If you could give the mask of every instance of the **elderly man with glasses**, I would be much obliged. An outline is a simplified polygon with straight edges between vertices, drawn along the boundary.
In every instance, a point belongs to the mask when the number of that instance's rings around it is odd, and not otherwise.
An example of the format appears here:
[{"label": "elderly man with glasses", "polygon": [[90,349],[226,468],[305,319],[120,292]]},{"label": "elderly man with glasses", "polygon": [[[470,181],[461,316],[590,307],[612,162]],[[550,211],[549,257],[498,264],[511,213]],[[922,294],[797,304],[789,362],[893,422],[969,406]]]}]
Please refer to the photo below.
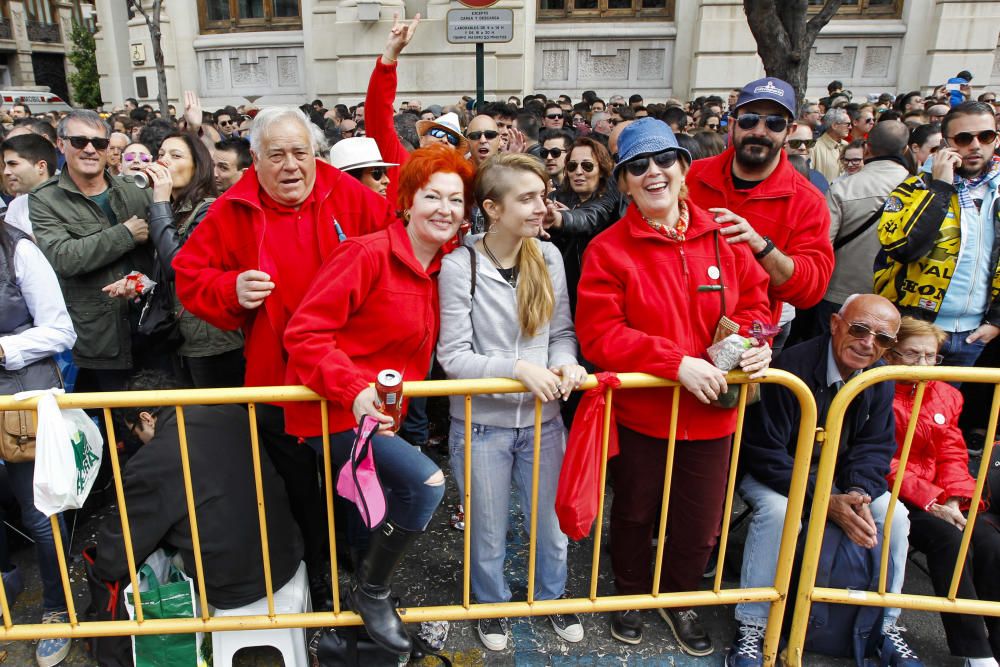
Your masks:
[{"label": "elderly man with glasses", "polygon": [[[747,419],[740,465],[746,472],[738,490],[753,511],[743,557],[740,585],[746,589],[773,585],[796,452],[800,407],[789,389],[776,385],[762,385],[760,402],[753,407]],[[892,383],[880,383],[867,388],[855,400],[845,418],[843,435],[840,441],[834,483],[826,520],[841,530],[846,538],[863,549],[877,549],[891,500],[886,479],[896,447]],[[882,355],[895,343],[901,317],[891,302],[874,294],[849,296],[839,313],[831,315],[830,332],[789,348],[774,365],[797,376],[811,389],[817,405],[819,423],[824,423],[834,397],[847,381],[865,370],[881,364]],[[769,607],[767,602],[738,603],[735,614],[740,628],[726,663],[727,667],[755,667],[763,664],[763,641]],[[882,666],[917,667],[922,664],[906,644],[896,625],[900,609],[887,609],[878,646]],[[897,501],[893,515],[890,539],[891,569],[887,592],[898,593],[902,590],[908,545],[909,522],[907,509]]]},{"label": "elderly man with glasses", "polygon": [[782,346],[797,308],[811,308],[819,301],[833,268],[833,253],[829,238],[829,212],[822,194],[794,169],[782,149],[788,137],[797,127],[793,120],[796,112],[795,93],[789,84],[772,76],[748,83],[742,90],[729,123],[729,148],[719,155],[693,162],[687,182],[693,201],[714,214],[726,243],[744,243],[770,277],[769,292],[771,323],[781,325],[783,330],[773,343],[776,355]]},{"label": "elderly man with glasses", "polygon": [[830,183],[841,174],[840,158],[843,147],[847,145],[847,138],[850,134],[852,127],[852,121],[847,111],[841,108],[832,108],[823,117],[823,125],[826,129],[818,138],[815,146],[811,149],[810,154],[813,167],[821,173]]},{"label": "elderly man with glasses", "polygon": [[878,227],[881,250],[875,261],[874,291],[888,298],[905,314],[933,322],[949,333],[941,349],[946,365],[973,366],[986,345],[1000,333],[1000,263],[998,259],[996,231],[1000,226],[1000,159],[996,154],[997,128],[992,106],[978,101],[961,103],[947,114],[942,125],[943,145],[925,164],[920,173],[903,181],[888,198]]},{"label": "elderly man with glasses", "polygon": [[110,128],[95,111],[73,110],[59,124],[57,145],[66,157],[66,164],[59,176],[40,185],[28,195],[33,230],[39,245],[56,272],[78,337],[73,352],[74,361],[81,370],[77,383],[80,390],[114,391],[122,389],[133,370],[157,365],[163,353],[150,349],[150,345],[134,346],[139,312],[136,304],[124,299],[108,299],[101,288],[120,279],[134,269],[150,276],[153,272],[153,254],[146,217],[150,201],[150,190],[135,187],[131,177],[114,176],[108,168]]}]

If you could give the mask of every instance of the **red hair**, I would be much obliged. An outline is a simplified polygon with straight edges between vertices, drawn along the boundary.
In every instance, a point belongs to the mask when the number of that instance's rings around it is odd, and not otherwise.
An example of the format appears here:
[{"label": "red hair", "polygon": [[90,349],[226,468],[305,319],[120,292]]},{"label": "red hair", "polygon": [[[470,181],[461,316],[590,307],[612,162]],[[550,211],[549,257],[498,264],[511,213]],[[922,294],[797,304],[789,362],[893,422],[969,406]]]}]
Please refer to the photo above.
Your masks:
[{"label": "red hair", "polygon": [[441,172],[446,173],[454,173],[460,177],[463,183],[465,206],[465,218],[469,219],[473,198],[473,185],[475,170],[471,163],[454,148],[440,144],[435,144],[414,151],[407,162],[400,170],[397,201],[400,211],[405,211],[412,206],[416,192],[428,183],[433,174]]}]

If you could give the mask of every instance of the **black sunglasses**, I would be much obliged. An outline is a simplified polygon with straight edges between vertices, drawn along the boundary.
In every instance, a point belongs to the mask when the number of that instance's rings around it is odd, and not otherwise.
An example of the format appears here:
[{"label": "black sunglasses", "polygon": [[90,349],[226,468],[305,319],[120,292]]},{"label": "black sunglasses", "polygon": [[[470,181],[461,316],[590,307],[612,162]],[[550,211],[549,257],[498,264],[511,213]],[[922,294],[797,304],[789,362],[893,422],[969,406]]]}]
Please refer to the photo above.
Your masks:
[{"label": "black sunglasses", "polygon": [[386,168],[382,167],[374,167],[369,169],[369,173],[370,177],[375,181],[380,181],[386,173]]},{"label": "black sunglasses", "polygon": [[750,130],[756,127],[763,118],[766,128],[773,132],[783,132],[787,127],[789,122],[786,117],[779,115],[771,115],[763,116],[756,113],[746,112],[735,119],[739,127],[744,130]]},{"label": "black sunglasses", "polygon": [[789,139],[787,143],[791,147],[795,149],[800,149],[804,147],[811,149],[816,143],[816,139]]},{"label": "black sunglasses", "polygon": [[967,132],[962,132],[954,135],[948,139],[957,146],[962,147],[970,145],[974,139],[978,139],[979,143],[984,145],[993,143],[997,140],[998,133],[993,130],[985,130],[975,134]]},{"label": "black sunglasses", "polygon": [[626,170],[632,175],[637,177],[643,176],[648,170],[651,159],[660,169],[668,169],[674,165],[678,158],[677,150],[671,149],[666,150],[652,155],[646,155],[635,158],[627,162],[625,165]]},{"label": "black sunglasses", "polygon": [[567,171],[571,173],[576,171],[578,168],[582,168],[585,173],[590,173],[594,171],[596,165],[590,161],[583,161],[579,162],[575,161],[569,161],[566,165]]},{"label": "black sunglasses", "polygon": [[487,140],[491,141],[495,139],[499,136],[499,131],[487,130],[485,131],[476,131],[470,132],[466,135],[468,139],[474,142],[479,141],[484,135]]},{"label": "black sunglasses", "polygon": [[69,141],[73,148],[80,150],[84,149],[88,144],[92,144],[95,149],[99,151],[106,150],[109,146],[110,142],[110,138],[97,137],[75,136],[63,137]]},{"label": "black sunglasses", "polygon": [[563,114],[550,114],[546,115],[546,118],[554,120],[563,118]]},{"label": "black sunglasses", "polygon": [[540,155],[543,159],[547,159],[550,157],[554,159],[558,159],[562,155],[567,152],[565,149],[559,148],[554,148],[548,149],[542,148],[540,151]]},{"label": "black sunglasses", "polygon": [[880,332],[875,332],[866,325],[859,323],[850,323],[848,327],[848,333],[854,338],[863,340],[871,336],[876,346],[883,348],[888,348],[895,344],[897,340],[896,336]]},{"label": "black sunglasses", "polygon": [[431,128],[427,133],[429,136],[440,139],[445,139],[453,146],[457,146],[459,143],[459,138],[453,134],[444,130],[437,128]]}]

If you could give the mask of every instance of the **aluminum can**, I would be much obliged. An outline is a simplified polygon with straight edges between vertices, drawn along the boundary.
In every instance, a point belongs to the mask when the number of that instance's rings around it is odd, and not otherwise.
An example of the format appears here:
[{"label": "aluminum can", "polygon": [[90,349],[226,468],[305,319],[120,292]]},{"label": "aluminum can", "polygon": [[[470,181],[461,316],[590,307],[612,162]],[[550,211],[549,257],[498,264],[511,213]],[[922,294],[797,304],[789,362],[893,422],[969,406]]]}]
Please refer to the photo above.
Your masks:
[{"label": "aluminum can", "polygon": [[391,369],[385,369],[377,374],[376,388],[381,406],[381,412],[393,418],[392,431],[398,431],[401,425],[402,391],[403,378],[401,372]]}]

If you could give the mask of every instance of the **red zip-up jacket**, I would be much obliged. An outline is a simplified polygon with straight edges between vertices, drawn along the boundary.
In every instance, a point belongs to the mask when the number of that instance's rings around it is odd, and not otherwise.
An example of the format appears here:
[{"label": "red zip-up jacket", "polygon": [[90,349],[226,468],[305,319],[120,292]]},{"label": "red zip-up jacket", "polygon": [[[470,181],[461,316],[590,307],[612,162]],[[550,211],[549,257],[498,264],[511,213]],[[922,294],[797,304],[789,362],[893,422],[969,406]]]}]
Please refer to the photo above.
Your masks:
[{"label": "red zip-up jacket", "polygon": [[[178,296],[183,306],[198,317],[222,329],[232,330],[242,328],[246,337],[244,354],[247,360],[245,384],[249,386],[271,386],[285,384],[286,364],[282,340],[287,321],[303,299],[324,262],[341,245],[333,220],[338,222],[348,238],[372,233],[396,220],[385,199],[328,164],[317,161],[315,185],[309,198],[295,211],[266,200],[253,167],[213,205],[173,261]],[[271,275],[276,288],[260,308],[248,310],[239,305],[235,287],[238,274],[247,270],[261,270]],[[301,223],[291,230],[269,224],[267,209],[298,215]],[[277,268],[279,260],[286,266],[294,262],[296,276],[281,275]]]},{"label": "red zip-up jacket", "polygon": [[[415,256],[404,225],[399,221],[387,229],[367,236],[346,241],[325,266],[318,277],[318,288],[305,298],[286,329],[284,340],[289,357],[288,384],[304,384],[330,400],[330,432],[344,431],[357,426],[352,410],[354,398],[375,379],[379,371],[389,368],[401,371],[405,382],[426,379],[439,329],[439,306],[436,276],[440,268],[441,252],[425,271]],[[316,405],[286,406],[286,431],[297,436],[321,435],[320,412]]]},{"label": "red zip-up jacket", "polygon": [[829,238],[830,216],[824,196],[791,166],[784,151],[780,152],[779,164],[769,177],[749,191],[735,190],[732,178],[732,162],[735,156],[735,150],[731,145],[723,154],[693,162],[685,179],[691,200],[701,208],[726,208],[747,220],[758,234],[769,237],[780,251],[791,258],[794,263],[794,271],[791,277],[781,285],[771,284],[769,290],[771,324],[779,321],[782,301],[802,310],[816,305],[826,292],[834,265],[834,254]]},{"label": "red zip-up jacket", "polygon": [[[943,503],[951,496],[970,499],[974,493],[975,481],[968,471],[968,451],[958,423],[963,401],[961,393],[949,384],[932,380],[926,387],[900,492],[900,499],[926,510],[934,503]],[[890,487],[894,484],[908,427],[910,423],[915,395],[915,384],[896,382],[894,404],[897,450],[891,462],[890,473],[887,477]],[[967,500],[960,505],[964,511],[971,503]]]},{"label": "red zip-up jacket", "polygon": [[[745,335],[754,320],[764,321],[768,316],[767,284],[769,279],[745,245],[728,245],[720,234],[717,247],[714,232],[719,228],[710,214],[689,202],[690,220],[685,242],[677,243],[649,227],[632,203],[623,218],[592,240],[586,251],[578,291],[576,327],[582,355],[604,371],[648,373],[675,381],[684,356],[706,359],[717,325],[723,313],[738,324]],[[673,388],[620,390],[614,396],[614,409],[618,424],[652,437],[667,438]],[[716,439],[735,432],[736,409],[724,409],[700,403],[688,390],[681,390],[677,437],[683,440]],[[722,290],[698,291],[701,286],[723,286]]]}]

